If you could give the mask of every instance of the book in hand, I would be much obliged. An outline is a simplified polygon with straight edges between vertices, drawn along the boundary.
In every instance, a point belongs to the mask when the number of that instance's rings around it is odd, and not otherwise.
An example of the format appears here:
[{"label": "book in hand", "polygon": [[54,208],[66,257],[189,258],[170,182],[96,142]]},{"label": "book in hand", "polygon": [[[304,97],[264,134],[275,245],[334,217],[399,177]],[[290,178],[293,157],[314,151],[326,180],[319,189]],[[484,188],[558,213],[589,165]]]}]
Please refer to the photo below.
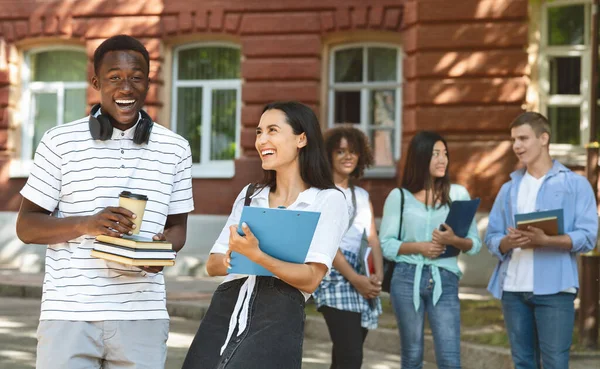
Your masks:
[{"label": "book in hand", "polygon": [[133,236],[125,235],[122,237],[113,237],[105,235],[98,235],[92,251],[91,256],[132,266],[174,266],[176,253],[172,250],[172,243],[165,241],[157,241],[135,235]]},{"label": "book in hand", "polygon": [[[374,275],[375,271],[372,249],[368,244],[368,240],[366,232],[364,229],[362,237],[358,255],[359,261],[360,272],[367,277]],[[367,299],[368,303],[372,310],[376,308],[376,299]]]},{"label": "book in hand", "polygon": [[364,232],[361,240],[361,244],[358,255],[360,266],[360,272],[368,277],[375,273],[374,262],[372,252],[372,248],[368,244],[367,235],[366,237],[366,232]]},{"label": "book in hand", "polygon": [[553,209],[555,210],[542,211],[529,213],[515,214],[515,224],[517,229],[526,231],[529,226],[541,229],[546,235],[552,236],[564,234],[564,230],[563,209]]},{"label": "book in hand", "polygon": [[163,259],[174,260],[176,256],[175,252],[171,250],[153,249],[139,249],[127,247],[126,246],[114,245],[104,243],[96,242],[93,249],[97,251],[113,254],[129,258],[136,259]]},{"label": "book in hand", "polygon": [[99,251],[94,248],[91,252],[91,256],[103,259],[108,261],[112,261],[126,265],[135,266],[172,266],[176,263],[174,259],[138,259],[130,258],[106,252]]},{"label": "book in hand", "polygon": [[[241,224],[245,222],[259,242],[260,249],[267,254],[277,259],[288,262],[300,264],[304,264],[320,216],[320,212],[303,211],[282,209],[254,207],[244,206],[238,228],[238,233],[243,236]],[[253,262],[243,255],[232,251],[229,273],[263,276],[274,276],[271,272],[260,265]]]},{"label": "book in hand", "polygon": [[[466,237],[470,228],[481,200],[477,198],[472,200],[460,200],[452,201],[448,215],[446,219],[445,224],[449,225],[453,230],[456,236],[463,238]],[[446,245],[446,250],[437,258],[442,258],[455,257],[459,255],[461,250],[451,245]],[[440,230],[444,232],[444,227],[440,225]]]},{"label": "book in hand", "polygon": [[150,238],[143,237],[136,235],[124,235],[121,237],[114,237],[106,235],[99,235],[96,237],[96,241],[105,243],[110,244],[118,245],[127,247],[139,249],[157,249],[172,250],[172,244],[167,241],[157,241]]}]

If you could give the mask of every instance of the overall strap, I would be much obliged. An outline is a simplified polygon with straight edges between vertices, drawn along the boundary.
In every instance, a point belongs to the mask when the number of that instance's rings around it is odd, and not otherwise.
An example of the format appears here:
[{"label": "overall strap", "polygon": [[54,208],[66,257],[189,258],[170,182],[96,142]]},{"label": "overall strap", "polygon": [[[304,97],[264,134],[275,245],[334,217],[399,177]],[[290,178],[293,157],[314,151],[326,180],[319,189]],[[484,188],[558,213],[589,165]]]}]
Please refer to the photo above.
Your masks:
[{"label": "overall strap", "polygon": [[253,194],[255,190],[256,185],[252,183],[248,186],[245,197],[244,206],[250,206],[251,202],[251,197]]}]

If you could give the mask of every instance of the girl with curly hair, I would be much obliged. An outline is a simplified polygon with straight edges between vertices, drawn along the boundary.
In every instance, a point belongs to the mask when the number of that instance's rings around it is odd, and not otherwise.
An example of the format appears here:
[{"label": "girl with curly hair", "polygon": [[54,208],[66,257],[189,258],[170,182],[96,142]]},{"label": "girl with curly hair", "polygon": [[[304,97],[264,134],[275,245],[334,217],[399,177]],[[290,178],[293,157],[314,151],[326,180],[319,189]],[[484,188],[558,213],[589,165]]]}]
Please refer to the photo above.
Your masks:
[{"label": "girl with curly hair", "polygon": [[[329,275],[325,277],[313,295],[319,310],[325,318],[333,344],[331,369],[358,369],[362,366],[363,346],[368,330],[377,328],[378,317],[381,313],[381,306],[379,298],[383,276],[383,268],[382,253],[376,231],[372,207],[368,192],[355,185],[363,175],[365,169],[373,163],[373,157],[366,136],[358,129],[351,127],[339,127],[327,131],[325,137],[325,146],[332,170],[335,184],[345,194],[350,213],[348,228],[342,240]],[[362,253],[367,243],[371,246],[374,264],[374,272],[368,277],[360,261]]]}]

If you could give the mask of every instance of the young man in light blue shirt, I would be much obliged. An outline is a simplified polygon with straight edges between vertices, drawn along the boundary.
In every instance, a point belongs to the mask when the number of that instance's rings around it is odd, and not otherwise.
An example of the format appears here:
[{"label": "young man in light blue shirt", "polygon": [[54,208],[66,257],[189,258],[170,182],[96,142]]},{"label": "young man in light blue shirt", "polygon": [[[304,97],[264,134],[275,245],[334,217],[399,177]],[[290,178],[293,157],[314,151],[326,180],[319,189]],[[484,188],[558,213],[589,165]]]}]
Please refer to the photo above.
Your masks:
[{"label": "young man in light blue shirt", "polygon": [[[579,286],[576,254],[594,249],[596,243],[598,227],[596,198],[588,181],[551,158],[549,153],[550,129],[547,119],[543,115],[532,112],[526,112],[517,117],[510,126],[514,152],[525,167],[512,173],[511,180],[503,185],[491,210],[485,242],[491,253],[500,260],[487,288],[497,298],[501,299],[515,369],[540,369],[540,360],[544,369],[568,369],[569,355],[574,324],[574,300]],[[514,214],[559,209],[564,211],[564,235],[548,236],[542,230],[530,226],[524,231],[515,229]]]}]

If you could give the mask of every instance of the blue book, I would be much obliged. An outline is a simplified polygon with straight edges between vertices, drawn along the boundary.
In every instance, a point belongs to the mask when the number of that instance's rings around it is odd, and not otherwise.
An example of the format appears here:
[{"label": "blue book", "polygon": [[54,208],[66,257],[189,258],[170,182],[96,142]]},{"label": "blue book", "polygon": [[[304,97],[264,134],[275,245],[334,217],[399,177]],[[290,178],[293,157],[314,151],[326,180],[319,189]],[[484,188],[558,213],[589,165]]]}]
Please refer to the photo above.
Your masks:
[{"label": "blue book", "polygon": [[[288,262],[300,264],[304,263],[320,217],[320,213],[316,212],[269,208],[252,207],[244,206],[238,228],[238,234],[244,235],[240,225],[245,222],[258,240],[260,249],[267,254],[277,259]],[[271,272],[238,253],[232,252],[229,273],[234,274],[242,274],[262,276],[274,276]]]},{"label": "blue book", "polygon": [[[448,215],[446,219],[445,223],[451,227],[456,235],[463,238],[466,237],[470,228],[481,200],[477,198],[472,200],[460,200],[452,201]],[[446,251],[439,256],[439,258],[455,257],[459,255],[461,250],[451,245],[446,245]],[[440,230],[444,230],[443,226],[440,226]]]},{"label": "blue book", "polygon": [[517,229],[526,230],[530,226],[542,229],[546,235],[552,236],[564,234],[563,208],[551,210],[534,212],[530,213],[515,214],[515,225]]}]

